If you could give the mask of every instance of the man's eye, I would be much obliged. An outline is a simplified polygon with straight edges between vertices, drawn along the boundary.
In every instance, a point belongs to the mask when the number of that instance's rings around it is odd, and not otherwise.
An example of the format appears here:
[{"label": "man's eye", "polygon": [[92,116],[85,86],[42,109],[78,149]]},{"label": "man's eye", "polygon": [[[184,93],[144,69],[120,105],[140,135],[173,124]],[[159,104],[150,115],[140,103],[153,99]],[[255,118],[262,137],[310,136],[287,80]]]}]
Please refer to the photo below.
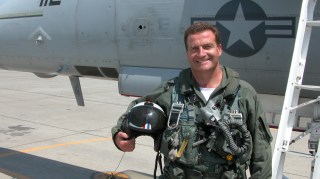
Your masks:
[{"label": "man's eye", "polygon": [[195,52],[198,51],[198,50],[200,48],[194,47],[190,49],[192,50],[191,51]]},{"label": "man's eye", "polygon": [[206,49],[210,49],[214,47],[213,45],[206,45],[202,48]]}]

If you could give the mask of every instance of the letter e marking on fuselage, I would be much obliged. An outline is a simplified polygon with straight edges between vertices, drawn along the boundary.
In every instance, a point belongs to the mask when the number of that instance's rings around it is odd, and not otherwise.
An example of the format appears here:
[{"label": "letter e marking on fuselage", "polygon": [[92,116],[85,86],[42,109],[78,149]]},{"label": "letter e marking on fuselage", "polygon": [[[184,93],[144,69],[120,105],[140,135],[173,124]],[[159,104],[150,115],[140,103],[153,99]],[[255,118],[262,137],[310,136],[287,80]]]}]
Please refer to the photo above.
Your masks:
[{"label": "letter e marking on fuselage", "polygon": [[41,0],[40,3],[40,7],[45,6],[51,6],[60,5],[61,1],[62,0]]}]

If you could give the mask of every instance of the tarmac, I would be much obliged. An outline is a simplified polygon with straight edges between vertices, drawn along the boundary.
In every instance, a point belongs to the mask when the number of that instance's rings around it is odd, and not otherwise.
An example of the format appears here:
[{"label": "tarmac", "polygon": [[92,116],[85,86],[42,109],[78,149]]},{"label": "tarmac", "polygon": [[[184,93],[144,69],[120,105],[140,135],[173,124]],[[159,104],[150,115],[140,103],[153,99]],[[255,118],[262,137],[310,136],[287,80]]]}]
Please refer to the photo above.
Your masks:
[{"label": "tarmac", "polygon": [[[85,107],[77,106],[69,79],[66,75],[45,79],[37,77],[31,73],[0,70],[0,179],[90,179],[110,178],[153,178],[156,154],[153,149],[153,138],[144,136],[138,137],[135,152],[122,153],[114,146],[111,136],[111,129],[116,123],[119,117],[126,109],[128,104],[135,98],[122,96],[118,93],[118,86],[117,81],[86,78],[81,78],[80,80],[85,101]],[[285,162],[284,173],[288,178],[297,179],[310,178],[312,158],[309,153],[308,146],[308,135],[290,146]],[[274,138],[272,146],[275,141],[277,130],[271,128]],[[293,132],[293,138],[301,133]],[[114,177],[110,173],[115,173]]]}]

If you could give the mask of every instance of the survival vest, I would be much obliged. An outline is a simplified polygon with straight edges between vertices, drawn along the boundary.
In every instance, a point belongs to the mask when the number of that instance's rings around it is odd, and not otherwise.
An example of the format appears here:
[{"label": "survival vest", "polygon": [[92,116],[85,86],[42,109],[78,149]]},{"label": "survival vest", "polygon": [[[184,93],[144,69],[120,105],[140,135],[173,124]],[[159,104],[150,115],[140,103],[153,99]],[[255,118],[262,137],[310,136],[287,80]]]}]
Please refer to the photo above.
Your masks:
[{"label": "survival vest", "polygon": [[219,99],[211,99],[204,108],[197,105],[198,101],[196,94],[181,95],[180,91],[178,77],[169,82],[173,87],[171,96],[172,100],[172,104],[170,113],[167,123],[167,127],[163,134],[160,148],[160,152],[164,155],[164,160],[165,164],[164,173],[164,178],[221,178],[225,177],[230,178],[245,178],[245,171],[248,165],[252,150],[252,141],[250,133],[247,129],[245,116],[242,116],[240,100],[241,96],[239,92],[240,84],[235,89],[233,95],[223,96]]}]

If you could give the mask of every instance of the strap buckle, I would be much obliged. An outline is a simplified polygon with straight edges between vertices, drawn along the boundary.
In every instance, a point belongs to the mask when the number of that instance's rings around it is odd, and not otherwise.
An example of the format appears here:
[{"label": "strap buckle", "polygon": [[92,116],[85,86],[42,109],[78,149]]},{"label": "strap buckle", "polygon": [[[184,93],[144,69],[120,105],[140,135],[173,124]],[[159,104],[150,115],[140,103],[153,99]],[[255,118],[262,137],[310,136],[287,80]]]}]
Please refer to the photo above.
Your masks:
[{"label": "strap buckle", "polygon": [[[173,103],[171,107],[170,113],[168,119],[167,123],[167,127],[170,129],[175,129],[178,125],[180,118],[181,113],[182,113],[184,108],[184,104],[182,103]],[[172,114],[176,115],[177,117],[176,123],[172,125],[170,125],[172,118],[171,120]]]}]

